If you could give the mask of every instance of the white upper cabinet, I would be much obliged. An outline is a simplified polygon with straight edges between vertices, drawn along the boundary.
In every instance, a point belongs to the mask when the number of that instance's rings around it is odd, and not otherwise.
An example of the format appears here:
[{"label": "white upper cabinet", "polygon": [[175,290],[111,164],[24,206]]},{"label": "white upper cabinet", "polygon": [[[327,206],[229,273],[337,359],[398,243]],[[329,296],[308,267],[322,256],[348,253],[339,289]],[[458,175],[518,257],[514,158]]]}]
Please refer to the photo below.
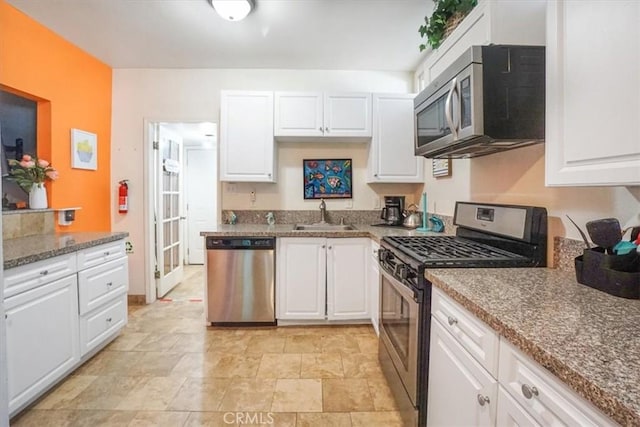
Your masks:
[{"label": "white upper cabinet", "polygon": [[359,142],[366,141],[371,138],[371,128],[372,124],[371,111],[371,93],[331,93],[309,92],[275,92],[275,138],[286,141],[310,141],[329,138],[339,138],[346,141]]},{"label": "white upper cabinet", "polygon": [[472,45],[504,44],[521,45],[545,45],[545,16],[546,0],[522,0],[516,1],[494,0],[478,0],[478,4],[460,24],[442,43],[437,49],[429,53],[422,66],[417,69],[415,75],[415,84],[416,90],[420,90],[422,86],[427,85]]},{"label": "white upper cabinet", "polygon": [[220,165],[220,180],[235,182],[275,182],[276,178],[275,157],[273,92],[241,91],[221,91]]},{"label": "white upper cabinet", "polygon": [[637,0],[621,1],[572,1],[558,0],[548,2],[547,21],[546,152],[546,185],[553,186],[596,185],[640,185],[640,4]]},{"label": "white upper cabinet", "polygon": [[374,94],[372,98],[373,112],[373,134],[369,154],[367,173],[367,182],[372,183],[424,183],[424,158],[414,156],[414,107],[413,103],[414,95],[410,94]]}]

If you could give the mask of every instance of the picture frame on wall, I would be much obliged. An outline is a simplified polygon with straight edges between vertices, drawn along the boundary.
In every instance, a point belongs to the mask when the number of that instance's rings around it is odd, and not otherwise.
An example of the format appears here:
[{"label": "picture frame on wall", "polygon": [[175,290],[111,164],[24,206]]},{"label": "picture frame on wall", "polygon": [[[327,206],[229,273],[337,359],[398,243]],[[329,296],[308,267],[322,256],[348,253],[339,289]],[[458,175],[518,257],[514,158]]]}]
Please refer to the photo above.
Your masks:
[{"label": "picture frame on wall", "polygon": [[97,159],[98,155],[97,148],[97,135],[93,133],[77,129],[71,129],[71,167],[77,169],[97,170]]},{"label": "picture frame on wall", "polygon": [[451,176],[451,159],[432,159],[432,175],[437,178],[442,177],[447,177]]},{"label": "picture frame on wall", "polygon": [[352,159],[303,159],[303,184],[304,199],[347,199],[353,197],[352,184]]}]

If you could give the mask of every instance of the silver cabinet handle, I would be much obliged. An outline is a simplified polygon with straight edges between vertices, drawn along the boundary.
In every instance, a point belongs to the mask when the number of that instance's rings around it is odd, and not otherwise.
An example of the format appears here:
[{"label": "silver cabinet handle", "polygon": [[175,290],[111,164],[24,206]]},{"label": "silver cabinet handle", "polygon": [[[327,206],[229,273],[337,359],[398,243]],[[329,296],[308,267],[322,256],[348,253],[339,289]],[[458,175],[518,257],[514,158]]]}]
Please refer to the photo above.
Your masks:
[{"label": "silver cabinet handle", "polygon": [[188,218],[185,216],[180,216],[179,219],[181,220],[185,220]]},{"label": "silver cabinet handle", "polygon": [[327,127],[325,127],[325,132],[329,133],[329,128]]},{"label": "silver cabinet handle", "polygon": [[48,270],[44,270],[40,272],[40,275],[45,276],[48,274]]},{"label": "silver cabinet handle", "polygon": [[323,132],[323,128],[321,127],[319,127],[319,131],[322,132]]},{"label": "silver cabinet handle", "polygon": [[374,174],[374,177],[377,178],[378,176],[378,174]]},{"label": "silver cabinet handle", "polygon": [[481,407],[482,406],[483,406],[490,403],[490,399],[488,396],[484,396],[480,394],[477,395],[477,400]]},{"label": "silver cabinet handle", "polygon": [[273,175],[270,173],[267,174],[269,178],[270,177]]},{"label": "silver cabinet handle", "polygon": [[109,323],[112,322],[112,318],[110,317],[105,320]]},{"label": "silver cabinet handle", "polygon": [[112,282],[108,282],[107,284],[106,282],[107,287],[110,287],[114,284]]},{"label": "silver cabinet handle", "polygon": [[106,252],[104,252],[104,256],[109,256],[110,254],[110,252],[108,251]]},{"label": "silver cabinet handle", "polygon": [[530,399],[534,396],[538,397],[539,393],[538,389],[534,386],[530,386],[527,384],[523,384],[521,388],[522,393],[526,399]]},{"label": "silver cabinet handle", "polygon": [[453,95],[457,90],[457,77],[454,77],[452,81],[450,89],[445,102],[445,117],[448,125],[451,130],[452,135],[454,140],[457,140],[457,131],[454,124],[453,119],[453,108],[452,101]]},{"label": "silver cabinet handle", "polygon": [[323,249],[327,247],[324,245],[322,245],[321,248],[323,248]]},{"label": "silver cabinet handle", "polygon": [[454,317],[450,316],[448,316],[447,320],[449,325],[452,326],[455,324],[457,324],[458,320]]},{"label": "silver cabinet handle", "polygon": [[328,246],[328,249],[331,250],[332,248],[332,246]]}]

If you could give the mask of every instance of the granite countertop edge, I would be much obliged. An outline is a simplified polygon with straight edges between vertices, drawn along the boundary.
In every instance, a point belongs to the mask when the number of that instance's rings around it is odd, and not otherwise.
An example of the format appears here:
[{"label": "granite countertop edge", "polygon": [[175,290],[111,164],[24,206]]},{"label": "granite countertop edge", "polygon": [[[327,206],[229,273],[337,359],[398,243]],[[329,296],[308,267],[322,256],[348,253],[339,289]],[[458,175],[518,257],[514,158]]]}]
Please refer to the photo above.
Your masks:
[{"label": "granite countertop edge", "polygon": [[[588,369],[582,369],[570,366],[562,358],[560,353],[551,351],[545,347],[533,337],[519,331],[516,325],[483,307],[470,296],[464,294],[450,285],[447,280],[438,276],[438,270],[427,270],[425,274],[427,279],[435,286],[443,291],[450,297],[468,310],[479,319],[488,325],[508,341],[549,371],[575,392],[587,400],[609,417],[622,425],[640,425],[640,412],[624,403],[620,395],[611,390],[607,390],[598,379],[589,375]],[[517,273],[511,277],[513,281],[517,285],[518,279]],[[622,305],[628,300],[620,299]],[[477,271],[491,269],[473,269]],[[576,282],[574,286],[582,286]],[[575,366],[582,366],[578,362]],[[600,291],[590,290],[594,292]]]},{"label": "granite countertop edge", "polygon": [[6,270],[24,265],[66,254],[79,251],[91,247],[119,240],[126,238],[130,234],[127,232],[72,232],[68,233],[64,233],[45,235],[38,235],[12,239],[3,240],[3,268]]}]

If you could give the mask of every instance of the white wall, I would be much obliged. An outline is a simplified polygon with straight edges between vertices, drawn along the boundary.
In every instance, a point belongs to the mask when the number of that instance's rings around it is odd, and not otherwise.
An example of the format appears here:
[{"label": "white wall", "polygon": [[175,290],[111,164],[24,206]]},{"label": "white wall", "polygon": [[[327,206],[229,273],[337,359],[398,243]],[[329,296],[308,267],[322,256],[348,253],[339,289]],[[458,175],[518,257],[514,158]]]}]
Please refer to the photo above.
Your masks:
[{"label": "white wall", "polygon": [[[130,179],[129,192],[130,209],[128,215],[113,215],[113,231],[129,231],[135,252],[130,255],[130,294],[140,295],[145,294],[145,285],[150,278],[146,277],[144,266],[144,240],[143,159],[144,119],[159,121],[219,121],[219,97],[221,89],[234,90],[353,91],[409,93],[413,84],[411,73],[393,72],[344,71],[239,69],[114,69],[113,75],[112,148],[112,185],[115,189],[119,180]],[[294,170],[300,159],[295,143],[291,150],[278,146],[278,152],[283,155],[278,174],[288,183],[286,187],[282,182],[269,187],[265,184],[257,186],[258,198],[255,208],[276,209],[306,209],[309,204],[302,202],[302,190],[298,197],[294,195],[298,190],[294,188],[291,193],[288,185],[295,185]],[[358,184],[354,208],[359,209],[372,208],[371,194],[367,188]],[[339,150],[341,156],[352,157],[365,167],[366,161],[364,145],[344,148]],[[230,195],[222,192],[222,208],[241,208],[249,199],[237,194]],[[307,153],[311,155],[314,149],[310,147]],[[238,187],[238,191],[243,191],[243,185]]]},{"label": "white wall", "polygon": [[431,177],[431,160],[427,160],[427,168],[425,190],[429,194],[431,211],[436,203],[436,212],[447,215],[453,214],[455,200],[469,200],[485,202],[523,204],[541,206],[547,208],[550,218],[549,229],[552,236],[563,236],[575,239],[581,239],[576,229],[567,219],[565,215],[570,215],[584,230],[584,224],[590,220],[608,217],[617,217],[622,224],[640,211],[640,187],[544,187],[544,143],[538,145],[472,159],[455,161],[452,169],[453,177],[437,179]]}]

